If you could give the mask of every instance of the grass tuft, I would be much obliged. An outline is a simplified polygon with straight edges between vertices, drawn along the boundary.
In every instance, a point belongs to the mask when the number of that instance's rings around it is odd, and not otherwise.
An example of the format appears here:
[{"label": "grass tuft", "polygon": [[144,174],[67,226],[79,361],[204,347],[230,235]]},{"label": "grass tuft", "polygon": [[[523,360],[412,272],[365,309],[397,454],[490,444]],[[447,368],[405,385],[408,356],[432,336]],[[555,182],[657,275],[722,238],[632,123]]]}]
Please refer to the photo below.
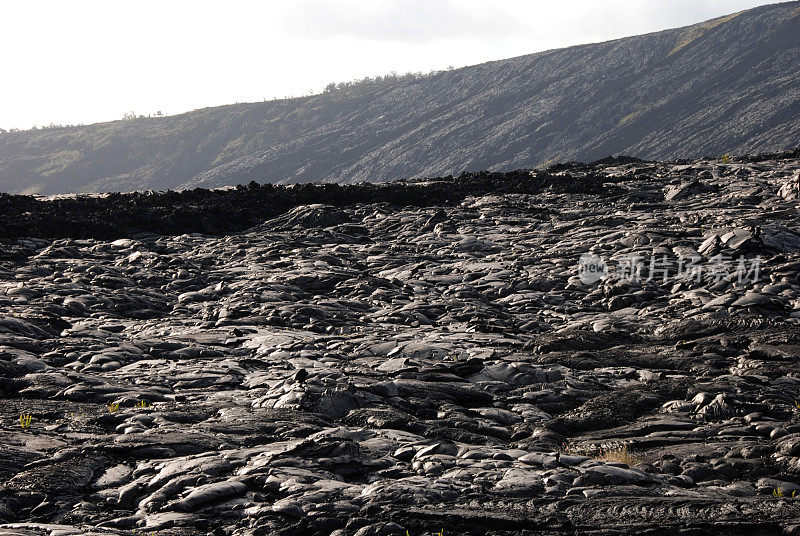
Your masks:
[{"label": "grass tuft", "polygon": [[598,451],[591,451],[587,448],[579,448],[569,444],[562,445],[561,451],[566,454],[580,455],[589,457],[600,461],[622,463],[632,467],[642,461],[630,451],[627,445],[616,446],[602,449]]},{"label": "grass tuft", "polygon": [[20,426],[24,429],[29,429],[31,424],[32,418],[33,417],[29,414],[21,414],[19,418]]},{"label": "grass tuft", "polygon": [[709,30],[716,28],[716,27],[729,21],[740,15],[743,12],[739,12],[733,14],[700,24],[691,28],[684,34],[676,45],[668,55],[667,57],[671,56],[701,37]]}]

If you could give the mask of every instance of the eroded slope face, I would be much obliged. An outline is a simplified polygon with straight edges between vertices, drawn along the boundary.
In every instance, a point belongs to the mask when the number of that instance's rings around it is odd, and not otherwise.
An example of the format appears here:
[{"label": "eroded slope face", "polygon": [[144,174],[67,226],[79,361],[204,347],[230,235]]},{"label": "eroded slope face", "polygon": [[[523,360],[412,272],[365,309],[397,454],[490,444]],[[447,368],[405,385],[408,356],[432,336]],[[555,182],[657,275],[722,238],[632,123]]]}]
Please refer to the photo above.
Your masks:
[{"label": "eroded slope face", "polygon": [[115,241],[22,239],[2,242],[0,348],[2,433],[0,508],[4,534],[130,534],[134,529],[179,534],[423,534],[520,534],[648,533],[775,534],[794,528],[800,509],[792,494],[800,489],[799,318],[798,160],[756,163],[625,164],[599,170],[609,184],[598,194],[487,195],[446,207],[408,208],[378,205],[300,207],[247,232],[225,236],[142,237]]}]

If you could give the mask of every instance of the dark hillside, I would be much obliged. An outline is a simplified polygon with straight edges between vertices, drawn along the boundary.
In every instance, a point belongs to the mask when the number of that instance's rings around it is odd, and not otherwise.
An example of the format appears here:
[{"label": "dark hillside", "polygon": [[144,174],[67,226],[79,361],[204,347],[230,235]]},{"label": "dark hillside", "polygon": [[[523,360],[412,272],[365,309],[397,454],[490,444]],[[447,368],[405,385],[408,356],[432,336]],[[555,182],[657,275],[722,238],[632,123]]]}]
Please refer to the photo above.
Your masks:
[{"label": "dark hillside", "polygon": [[601,43],[544,52],[420,77],[408,76],[348,85],[320,95],[280,101],[233,105],[199,110],[172,117],[135,119],[79,127],[0,134],[0,191],[47,193],[113,191],[219,186],[259,181],[286,183],[318,181],[357,182],[446,175],[479,170],[505,171],[569,160],[591,161],[612,154],[662,159],[776,151],[798,146],[800,137],[800,1],[761,7],[688,27]]}]

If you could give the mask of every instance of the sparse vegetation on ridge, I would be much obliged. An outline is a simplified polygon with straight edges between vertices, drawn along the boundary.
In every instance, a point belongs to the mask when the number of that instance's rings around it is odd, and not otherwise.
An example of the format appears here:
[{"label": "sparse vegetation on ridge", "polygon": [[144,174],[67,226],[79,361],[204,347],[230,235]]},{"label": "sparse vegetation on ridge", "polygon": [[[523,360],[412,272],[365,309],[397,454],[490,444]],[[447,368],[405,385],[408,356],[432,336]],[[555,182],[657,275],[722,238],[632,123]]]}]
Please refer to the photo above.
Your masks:
[{"label": "sparse vegetation on ridge", "polygon": [[674,48],[670,52],[668,56],[671,56],[690,44],[700,38],[709,31],[725,23],[730,21],[739,16],[745,12],[739,12],[726,16],[722,17],[691,27],[681,38]]}]

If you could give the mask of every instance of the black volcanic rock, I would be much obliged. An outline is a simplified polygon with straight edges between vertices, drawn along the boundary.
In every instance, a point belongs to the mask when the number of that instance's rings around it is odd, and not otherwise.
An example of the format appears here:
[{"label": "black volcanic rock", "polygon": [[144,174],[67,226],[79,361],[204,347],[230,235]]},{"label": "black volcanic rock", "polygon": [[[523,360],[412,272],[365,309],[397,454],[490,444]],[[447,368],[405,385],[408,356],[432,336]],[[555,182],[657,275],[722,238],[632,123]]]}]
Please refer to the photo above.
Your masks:
[{"label": "black volcanic rock", "polygon": [[386,181],[393,179],[446,175],[479,170],[505,171],[570,160],[593,161],[615,153],[650,159],[714,156],[784,150],[796,147],[800,138],[800,1],[764,6],[692,26],[606,42],[538,53],[420,77],[411,76],[357,84],[319,95],[279,101],[235,105],[199,110],[172,117],[146,118],[77,127],[0,134],[0,191],[38,193],[88,192],[225,186],[254,180],[269,183]]},{"label": "black volcanic rock", "polygon": [[[174,534],[243,536],[313,534],[344,536],[426,534],[508,536],[520,534],[686,534],[735,535],[796,533],[800,506],[800,218],[797,199],[780,194],[796,182],[800,159],[755,157],[737,161],[687,160],[677,163],[617,159],[552,167],[549,171],[468,174],[463,177],[384,185],[264,187],[38,200],[22,196],[2,196],[0,266],[0,535]],[[697,181],[704,185],[665,201],[669,188]],[[636,275],[623,269],[636,257],[660,262],[642,262]],[[605,272],[579,269],[598,259],[606,263]],[[735,277],[739,261],[759,273]]]},{"label": "black volcanic rock", "polygon": [[[116,238],[132,236],[138,233],[177,234],[200,232],[212,234],[242,230],[272,218],[263,225],[270,230],[302,229],[346,224],[351,218],[338,208],[360,204],[386,203],[401,206],[428,206],[457,203],[467,197],[492,193],[538,193],[547,190],[562,192],[591,193],[614,189],[607,180],[587,166],[578,166],[580,174],[534,170],[520,170],[504,173],[481,172],[424,181],[350,185],[326,184],[308,184],[285,186],[251,184],[227,190],[209,190],[200,188],[182,191],[117,193],[98,196],[85,195],[41,199],[33,196],[0,194],[0,238],[29,237],[56,238]],[[425,225],[435,224],[441,217],[437,211]],[[13,251],[0,250],[0,255],[12,255]]]}]

